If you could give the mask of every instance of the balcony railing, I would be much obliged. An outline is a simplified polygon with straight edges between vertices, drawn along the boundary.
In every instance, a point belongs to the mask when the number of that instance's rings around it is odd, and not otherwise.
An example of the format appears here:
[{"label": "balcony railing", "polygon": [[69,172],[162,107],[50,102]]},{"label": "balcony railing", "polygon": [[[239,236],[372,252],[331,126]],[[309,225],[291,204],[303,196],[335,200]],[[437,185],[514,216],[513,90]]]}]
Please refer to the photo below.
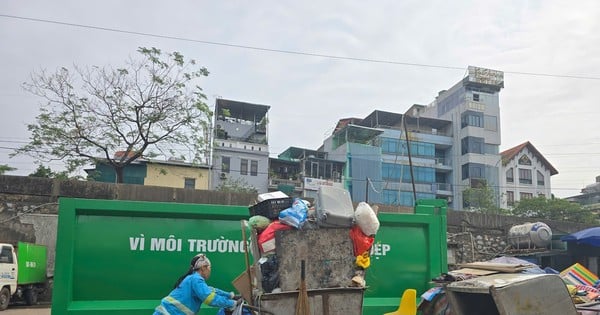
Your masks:
[{"label": "balcony railing", "polygon": [[295,191],[296,190],[301,190],[303,186],[302,187],[302,182],[299,180],[277,179],[279,178],[270,178],[269,181],[269,186],[272,187],[276,187],[280,185],[294,186]]}]

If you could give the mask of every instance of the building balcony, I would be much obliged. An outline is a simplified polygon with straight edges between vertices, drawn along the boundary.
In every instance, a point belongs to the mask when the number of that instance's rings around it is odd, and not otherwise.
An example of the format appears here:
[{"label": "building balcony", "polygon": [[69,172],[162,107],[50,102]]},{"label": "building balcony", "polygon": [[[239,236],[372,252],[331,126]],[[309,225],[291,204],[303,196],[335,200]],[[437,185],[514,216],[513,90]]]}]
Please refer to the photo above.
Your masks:
[{"label": "building balcony", "polygon": [[283,187],[289,188],[287,187],[293,187],[293,191],[296,192],[302,192],[303,188],[302,181],[300,180],[294,180],[275,178],[269,178],[269,190],[273,191],[278,190],[282,191],[286,190],[288,190]]}]

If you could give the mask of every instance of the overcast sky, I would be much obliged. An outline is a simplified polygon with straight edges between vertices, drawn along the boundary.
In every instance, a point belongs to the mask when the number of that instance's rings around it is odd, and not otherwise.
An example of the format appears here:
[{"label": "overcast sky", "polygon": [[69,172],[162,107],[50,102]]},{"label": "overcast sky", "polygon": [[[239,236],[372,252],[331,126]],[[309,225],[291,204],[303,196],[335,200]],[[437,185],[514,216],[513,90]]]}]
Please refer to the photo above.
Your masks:
[{"label": "overcast sky", "polygon": [[[272,158],[290,146],[317,149],[340,117],[364,117],[376,109],[403,113],[413,104],[430,104],[440,90],[449,88],[462,78],[468,65],[484,67],[505,71],[505,87],[500,94],[502,140],[501,151],[529,140],[560,173],[552,177],[552,192],[560,198],[574,195],[600,175],[600,145],[598,92],[600,88],[600,1],[503,0],[499,1],[375,1],[368,4],[364,1],[66,1],[1,0],[0,5],[0,120],[0,163],[19,168],[12,175],[27,175],[36,168],[26,157],[9,158],[10,149],[28,140],[27,123],[34,122],[40,100],[24,91],[21,86],[34,70],[77,65],[120,65],[141,46],[180,52],[208,68],[211,74],[201,82],[212,106],[216,97],[270,105],[270,149]],[[191,41],[162,38],[19,19],[13,16],[195,40]],[[209,42],[388,62],[356,61],[200,43]],[[56,170],[60,165],[52,162],[51,167]]]}]

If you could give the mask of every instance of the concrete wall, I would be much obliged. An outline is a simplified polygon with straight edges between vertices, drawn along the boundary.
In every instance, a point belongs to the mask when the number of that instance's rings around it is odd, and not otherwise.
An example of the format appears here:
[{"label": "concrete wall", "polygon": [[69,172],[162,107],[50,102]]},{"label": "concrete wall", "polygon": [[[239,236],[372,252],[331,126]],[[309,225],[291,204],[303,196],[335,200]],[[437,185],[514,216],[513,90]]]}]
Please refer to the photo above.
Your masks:
[{"label": "concrete wall", "polygon": [[[252,194],[236,194],[211,191],[137,185],[74,181],[66,181],[38,178],[11,176],[0,176],[0,242],[14,243],[21,241],[43,244],[48,247],[49,271],[53,275],[58,211],[57,201],[61,197],[116,200],[131,200],[207,204],[248,205],[253,204],[256,196]],[[448,214],[448,237],[450,262],[459,263],[490,259],[496,255],[508,252],[508,231],[511,226],[539,220],[450,210]],[[555,235],[565,235],[589,227],[585,225],[558,221],[540,220],[550,226]],[[380,212],[412,213],[413,208],[379,205]]]}]

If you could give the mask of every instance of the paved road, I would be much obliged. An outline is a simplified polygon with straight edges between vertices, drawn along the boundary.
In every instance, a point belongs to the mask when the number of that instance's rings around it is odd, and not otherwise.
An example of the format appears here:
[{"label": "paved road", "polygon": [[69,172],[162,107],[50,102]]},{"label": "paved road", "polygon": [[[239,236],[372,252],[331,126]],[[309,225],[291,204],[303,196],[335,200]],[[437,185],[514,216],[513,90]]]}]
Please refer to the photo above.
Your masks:
[{"label": "paved road", "polygon": [[10,305],[8,309],[0,313],[3,315],[50,315],[51,313],[50,305],[40,305],[33,307],[24,306],[16,305]]}]

